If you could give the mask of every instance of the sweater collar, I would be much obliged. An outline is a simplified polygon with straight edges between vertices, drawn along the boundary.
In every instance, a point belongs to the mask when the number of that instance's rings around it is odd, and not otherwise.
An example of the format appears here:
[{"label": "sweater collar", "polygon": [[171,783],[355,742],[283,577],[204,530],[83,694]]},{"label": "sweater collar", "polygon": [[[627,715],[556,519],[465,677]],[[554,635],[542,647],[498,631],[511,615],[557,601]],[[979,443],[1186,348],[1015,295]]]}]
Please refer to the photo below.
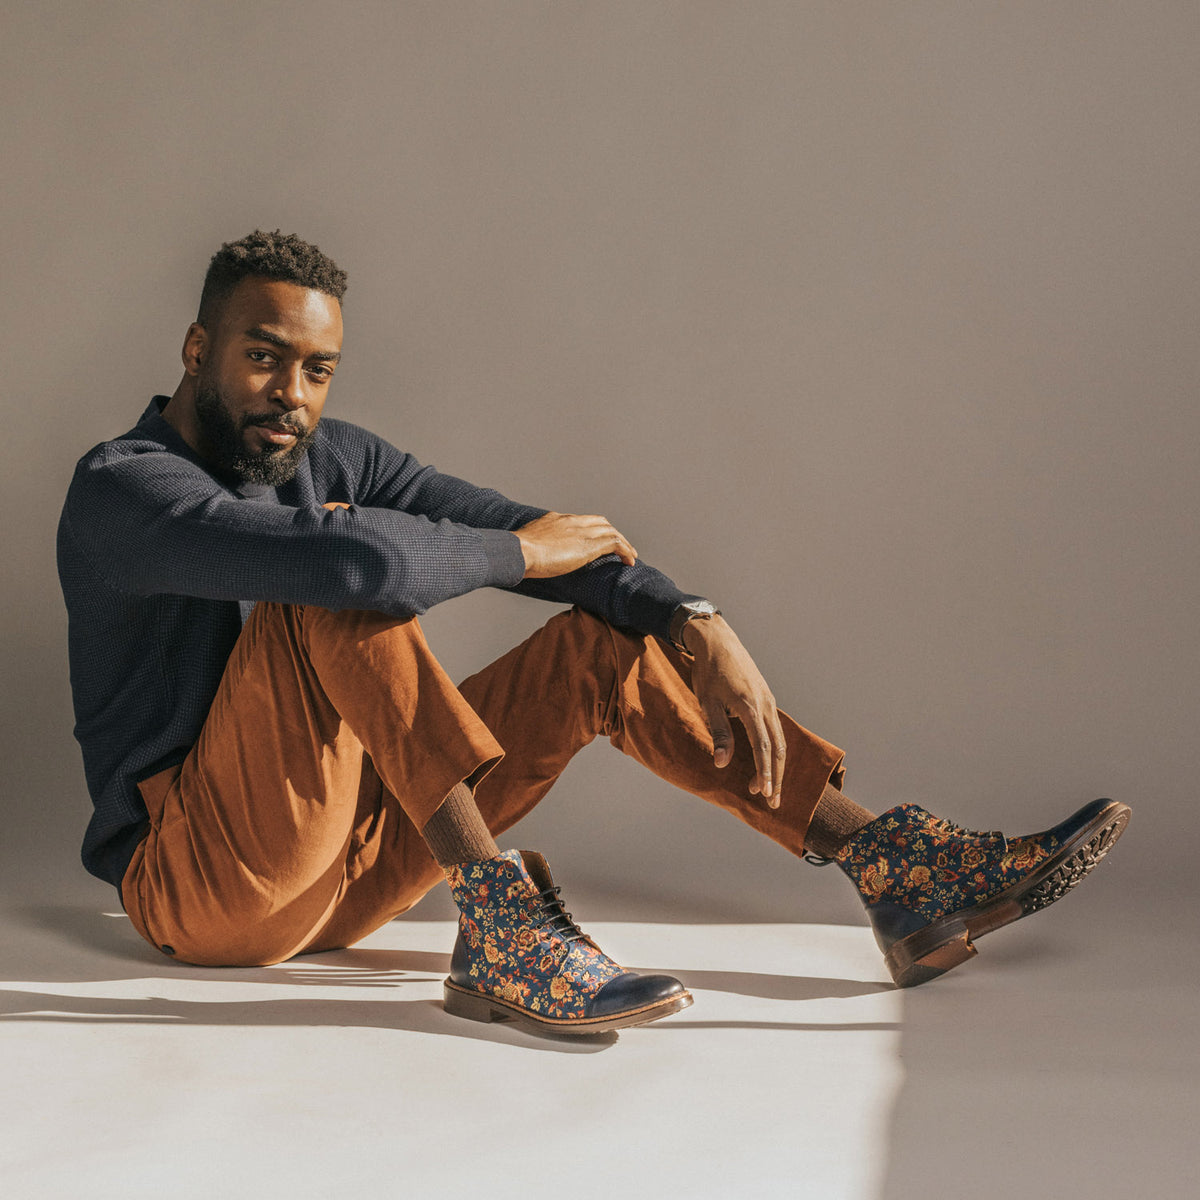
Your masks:
[{"label": "sweater collar", "polygon": [[202,468],[215,479],[235,494],[244,498],[257,499],[277,490],[266,484],[246,483],[232,484],[221,480],[211,472],[204,461],[165,418],[162,414],[171,397],[164,395],[155,395],[139,419],[138,426],[156,440],[164,444],[168,449],[185,457]]}]

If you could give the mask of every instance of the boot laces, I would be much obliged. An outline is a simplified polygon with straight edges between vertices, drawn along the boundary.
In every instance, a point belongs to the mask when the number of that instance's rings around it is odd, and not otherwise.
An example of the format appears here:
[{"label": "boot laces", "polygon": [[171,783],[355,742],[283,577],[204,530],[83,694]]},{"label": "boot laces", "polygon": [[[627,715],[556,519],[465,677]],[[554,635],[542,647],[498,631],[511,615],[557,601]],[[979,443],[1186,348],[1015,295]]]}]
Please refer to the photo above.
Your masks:
[{"label": "boot laces", "polygon": [[998,839],[1005,840],[1002,831],[974,831],[957,825],[944,818],[936,818],[934,824],[935,828],[940,832],[950,836],[975,839]]},{"label": "boot laces", "polygon": [[565,942],[571,942],[583,939],[591,941],[574,920],[572,914],[564,908],[560,895],[562,886],[555,886],[551,888],[539,891],[536,907],[533,913],[534,918],[545,925]]}]

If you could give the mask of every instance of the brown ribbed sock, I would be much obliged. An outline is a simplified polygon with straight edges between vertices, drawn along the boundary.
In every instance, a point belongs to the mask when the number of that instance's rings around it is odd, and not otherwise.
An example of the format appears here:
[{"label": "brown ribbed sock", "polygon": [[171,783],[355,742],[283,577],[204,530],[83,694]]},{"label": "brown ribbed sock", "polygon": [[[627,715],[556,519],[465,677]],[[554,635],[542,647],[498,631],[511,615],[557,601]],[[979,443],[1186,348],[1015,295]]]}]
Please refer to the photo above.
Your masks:
[{"label": "brown ribbed sock", "polygon": [[859,830],[875,818],[875,814],[855,803],[831,785],[826,785],[812,818],[805,838],[805,850],[822,857],[830,859]]},{"label": "brown ribbed sock", "polygon": [[499,850],[488,829],[474,800],[471,790],[466,783],[460,783],[451,790],[441,805],[421,830],[421,834],[439,866],[447,867],[494,857],[499,854]]}]

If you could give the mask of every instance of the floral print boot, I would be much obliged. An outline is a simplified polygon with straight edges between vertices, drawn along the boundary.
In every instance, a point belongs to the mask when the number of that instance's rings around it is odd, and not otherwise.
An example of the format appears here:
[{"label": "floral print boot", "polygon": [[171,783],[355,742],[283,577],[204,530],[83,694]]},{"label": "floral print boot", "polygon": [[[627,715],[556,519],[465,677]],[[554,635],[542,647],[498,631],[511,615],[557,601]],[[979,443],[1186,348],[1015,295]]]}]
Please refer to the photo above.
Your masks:
[{"label": "floral print boot", "polygon": [[1055,827],[1038,834],[1007,838],[999,832],[977,833],[955,826],[915,805],[905,804],[886,812],[855,833],[833,859],[858,887],[877,941],[894,982],[901,988],[923,983],[964,962],[976,953],[973,939],[1045,907],[1067,893],[1107,854],[1128,823],[1130,808],[1113,800],[1096,800]]},{"label": "floral print boot", "polygon": [[461,913],[449,976],[444,985],[446,1012],[480,1021],[518,1019],[542,1029],[567,1034],[589,1034],[647,1023],[690,1006],[693,998],[676,978],[664,975],[641,975],[623,970],[582,931],[564,908],[544,858],[535,852],[511,850],[493,858],[446,868],[447,880]]}]

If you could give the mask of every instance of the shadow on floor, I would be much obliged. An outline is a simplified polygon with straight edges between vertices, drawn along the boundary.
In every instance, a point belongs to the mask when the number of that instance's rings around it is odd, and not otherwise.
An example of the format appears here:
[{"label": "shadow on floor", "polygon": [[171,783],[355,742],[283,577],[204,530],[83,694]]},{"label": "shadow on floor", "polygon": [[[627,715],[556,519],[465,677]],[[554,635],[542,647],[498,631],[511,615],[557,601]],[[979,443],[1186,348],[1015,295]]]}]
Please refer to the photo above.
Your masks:
[{"label": "shadow on floor", "polygon": [[[387,1000],[351,1000],[322,996],[249,1000],[183,1000],[151,996],[136,999],[69,995],[24,988],[0,988],[0,1021],[79,1022],[173,1025],[359,1027],[403,1030],[499,1042],[567,1053],[596,1052],[618,1041],[615,1033],[562,1038],[505,1023],[479,1024],[447,1016],[436,999],[404,999],[406,986],[439,982],[449,970],[449,954],[399,949],[354,948],[307,956],[269,967],[200,968],[168,959],[143,942],[123,915],[103,913],[87,906],[33,905],[10,910],[8,932],[0,951],[0,980],[21,984],[81,984],[141,979],[152,990],[155,981],[341,988],[388,989]],[[852,980],[748,972],[690,970],[667,966],[656,968],[679,976],[689,988],[792,1001],[864,995],[890,990],[889,985]],[[684,1020],[662,1024],[655,1029],[698,1030],[719,1028],[858,1031],[893,1027],[870,1023],[843,1025],[776,1022]]]},{"label": "shadow on floor", "polygon": [[616,1044],[618,1036],[614,1033],[557,1038],[505,1023],[483,1024],[446,1016],[439,1001],[424,998],[417,1000],[346,1001],[324,997],[246,1001],[187,1001],[154,997],[134,999],[74,996],[0,989],[0,1021],[21,1021],[139,1025],[241,1027],[368,1028],[481,1040],[558,1053],[593,1053]]},{"label": "shadow on floor", "polygon": [[[793,1001],[851,997],[893,991],[894,987],[890,984],[835,978],[796,976],[736,971],[710,971],[681,968],[660,967],[656,969],[675,975],[690,989],[718,991],[759,998]],[[652,968],[632,967],[630,969],[649,973]]]}]

